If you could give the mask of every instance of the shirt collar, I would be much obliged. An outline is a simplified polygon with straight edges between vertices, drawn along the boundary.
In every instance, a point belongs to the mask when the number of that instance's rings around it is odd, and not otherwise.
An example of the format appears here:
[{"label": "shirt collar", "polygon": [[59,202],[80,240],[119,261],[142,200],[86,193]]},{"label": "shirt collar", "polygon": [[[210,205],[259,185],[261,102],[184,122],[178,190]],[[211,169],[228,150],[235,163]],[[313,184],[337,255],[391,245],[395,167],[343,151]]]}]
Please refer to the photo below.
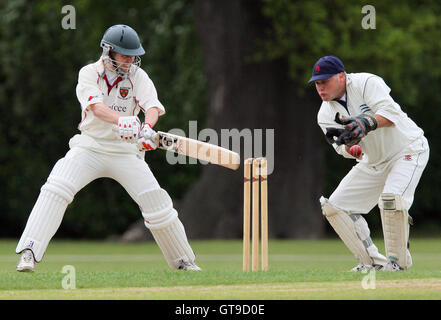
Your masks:
[{"label": "shirt collar", "polygon": [[110,84],[113,84],[118,77],[118,75],[116,73],[106,69],[105,70],[104,72],[107,79]]}]

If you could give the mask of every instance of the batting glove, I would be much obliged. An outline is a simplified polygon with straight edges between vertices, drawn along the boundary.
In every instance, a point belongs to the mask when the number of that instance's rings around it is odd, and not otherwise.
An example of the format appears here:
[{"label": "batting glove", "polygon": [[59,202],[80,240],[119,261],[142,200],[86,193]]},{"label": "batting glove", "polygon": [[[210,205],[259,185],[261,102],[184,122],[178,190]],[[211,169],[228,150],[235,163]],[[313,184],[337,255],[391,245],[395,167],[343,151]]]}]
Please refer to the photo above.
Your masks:
[{"label": "batting glove", "polygon": [[137,139],[139,136],[140,129],[141,125],[139,118],[135,116],[130,116],[126,117],[119,117],[118,122],[117,133],[119,138],[122,140],[133,143],[136,143]]},{"label": "batting glove", "polygon": [[140,131],[140,136],[137,141],[137,145],[140,152],[145,151],[155,150],[157,147],[156,143],[154,142],[154,138],[156,134],[156,131],[152,129],[151,125],[148,123],[144,123]]}]

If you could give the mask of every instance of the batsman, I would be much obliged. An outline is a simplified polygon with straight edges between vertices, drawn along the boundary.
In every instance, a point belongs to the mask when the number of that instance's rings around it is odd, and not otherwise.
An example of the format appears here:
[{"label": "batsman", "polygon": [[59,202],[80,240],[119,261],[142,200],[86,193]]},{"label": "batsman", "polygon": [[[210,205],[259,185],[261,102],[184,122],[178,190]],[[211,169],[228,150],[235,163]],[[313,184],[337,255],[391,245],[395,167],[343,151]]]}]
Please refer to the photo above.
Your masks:
[{"label": "batsman", "polygon": [[[101,41],[102,53],[98,61],[84,66],[79,72],[76,94],[81,107],[81,122],[78,127],[81,133],[74,136],[69,143],[70,149],[65,156],[56,163],[43,186],[28,219],[26,226],[16,248],[16,253],[22,253],[17,266],[17,271],[34,271],[35,262],[40,262],[50,241],[60,226],[66,209],[78,191],[97,178],[110,178],[116,180],[139,206],[147,228],[151,231],[168,264],[172,269],[191,270],[201,270],[195,263],[195,256],[190,246],[184,229],[168,193],[158,183],[145,160],[145,151],[153,150],[157,147],[153,139],[156,132],[152,129],[161,115],[165,114],[164,106],[159,101],[154,84],[145,71],[140,68],[140,56],[146,53],[135,30],[126,25],[114,25],[106,30]],[[144,123],[137,117],[141,110],[144,115]]]},{"label": "batsman", "polygon": [[[415,190],[429,158],[429,147],[423,131],[407,115],[390,95],[391,90],[380,76],[368,73],[346,73],[342,61],[336,56],[326,56],[319,59],[313,67],[312,76],[309,81],[314,83],[322,102],[317,118],[318,124],[324,133],[327,141],[332,145],[337,153],[346,158],[356,159],[357,163],[343,179],[328,199],[322,196],[320,200],[323,214],[335,231],[359,262],[351,271],[378,270],[390,271],[405,270],[412,266],[412,259],[409,249],[409,232],[412,221],[409,211],[414,199]],[[380,209],[386,256],[382,255],[370,237],[370,230],[363,214],[369,213],[377,204]]]}]

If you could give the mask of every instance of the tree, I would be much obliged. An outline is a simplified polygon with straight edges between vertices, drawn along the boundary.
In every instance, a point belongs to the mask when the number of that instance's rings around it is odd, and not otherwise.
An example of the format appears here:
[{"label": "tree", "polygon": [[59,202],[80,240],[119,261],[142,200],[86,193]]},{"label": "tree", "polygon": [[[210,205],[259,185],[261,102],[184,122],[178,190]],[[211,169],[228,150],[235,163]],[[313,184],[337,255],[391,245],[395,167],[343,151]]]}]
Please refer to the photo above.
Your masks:
[{"label": "tree", "polygon": [[[441,118],[440,110],[441,90],[433,90],[440,87],[441,79],[441,55],[441,44],[438,40],[441,28],[441,2],[427,0],[377,1],[316,0],[308,1],[263,0],[263,14],[270,27],[266,32],[265,40],[261,41],[263,49],[257,53],[259,60],[270,61],[285,59],[288,63],[287,70],[294,81],[305,83],[310,76],[312,66],[319,57],[327,55],[336,55],[342,59],[348,72],[369,72],[383,77],[392,90],[391,95],[400,104],[402,109],[424,130],[429,142],[431,150],[430,158],[415,194],[415,200],[410,212],[417,222],[415,227],[434,229],[434,221],[438,221],[438,229],[441,203],[439,182],[441,178],[440,134]],[[324,150],[326,159],[325,193],[329,195],[352,164],[350,160],[343,160],[327,145]],[[372,13],[375,9],[376,21],[376,29],[365,29],[361,23]],[[378,225],[380,220],[371,214],[368,219]]]},{"label": "tree", "polygon": [[[274,129],[274,171],[269,177],[269,192],[270,237],[302,237],[307,238],[318,237],[323,234],[324,226],[318,201],[323,184],[322,153],[316,142],[321,138],[321,132],[315,124],[317,101],[306,96],[298,96],[297,85],[288,77],[285,60],[255,62],[252,57],[258,48],[258,40],[262,38],[268,25],[261,15],[261,6],[254,1],[195,1],[195,16],[198,33],[202,45],[210,97],[207,126],[216,130],[220,134],[221,128],[236,128],[240,131],[246,128],[253,130],[269,128]],[[180,208],[181,218],[188,226],[189,237],[240,237],[242,230],[243,187],[241,182],[243,178],[242,165],[239,171],[233,172],[213,166],[208,166],[203,169],[201,177],[187,194]],[[267,154],[269,160],[273,155]]]},{"label": "tree", "polygon": [[[439,108],[433,107],[441,103],[441,92],[429,83],[439,84],[441,79],[440,56],[441,43],[433,39],[439,38],[441,5],[433,1],[390,1],[350,2],[343,0],[309,1],[265,0],[261,2],[243,0],[239,1],[196,1],[195,16],[204,55],[210,95],[210,102],[207,125],[213,128],[275,128],[275,171],[270,177],[270,218],[272,235],[282,237],[309,237],[323,235],[323,226],[317,202],[320,193],[330,194],[354,162],[342,159],[325,142],[321,133],[317,130],[315,116],[320,102],[306,83],[311,73],[311,68],[318,58],[325,55],[336,55],[344,60],[347,72],[369,72],[381,75],[392,88],[392,95],[407,113],[424,129],[432,148],[431,157],[416,194],[412,214],[421,222],[425,217],[430,225],[440,208],[439,187],[439,128],[440,124]],[[184,219],[192,225],[189,233],[200,237],[221,236],[226,229],[228,236],[237,236],[241,233],[239,221],[242,199],[241,185],[231,182],[240,180],[241,173],[225,172],[213,167],[205,167],[200,179],[187,195],[182,208]],[[373,7],[376,20],[375,29],[366,29],[361,23]],[[367,220],[379,224],[378,216],[372,215]],[[227,174],[228,182],[217,178]],[[213,227],[205,228],[210,222]]]},{"label": "tree", "polygon": [[[160,100],[168,110],[167,117],[161,117],[158,128],[166,131],[172,128],[185,128],[188,124],[188,119],[201,120],[205,113],[203,108],[205,81],[200,65],[197,44],[195,40],[190,1],[160,0],[120,2],[96,1],[74,1],[70,3],[76,10],[76,29],[62,29],[62,21],[66,14],[61,12],[66,2],[59,0],[19,0],[0,2],[0,106],[0,155],[1,167],[0,204],[3,209],[0,222],[5,227],[0,230],[0,236],[17,237],[22,231],[39,191],[55,162],[69,150],[68,142],[73,135],[79,133],[77,126],[81,119],[81,110],[75,94],[75,88],[79,70],[84,65],[98,60],[101,54],[100,41],[105,30],[113,24],[128,24],[138,31],[146,52],[142,59],[142,66],[155,83]],[[109,179],[100,179],[91,183],[78,193],[66,213],[57,237],[73,237],[100,238],[123,232],[132,222],[142,218],[138,207],[119,184]],[[197,179],[199,168],[191,165],[183,172],[182,167],[167,165],[164,152],[149,153],[147,160],[158,180],[175,197],[180,197],[187,186]]]}]

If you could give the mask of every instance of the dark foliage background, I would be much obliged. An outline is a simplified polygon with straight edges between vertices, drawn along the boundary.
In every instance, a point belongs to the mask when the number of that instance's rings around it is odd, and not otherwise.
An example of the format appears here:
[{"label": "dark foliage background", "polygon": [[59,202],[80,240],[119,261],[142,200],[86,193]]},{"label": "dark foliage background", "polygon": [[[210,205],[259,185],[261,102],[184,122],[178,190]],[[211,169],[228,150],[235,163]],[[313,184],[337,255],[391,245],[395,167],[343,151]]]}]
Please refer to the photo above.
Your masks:
[{"label": "dark foliage background", "polygon": [[[255,126],[276,128],[276,134],[292,129],[293,134],[284,136],[293,145],[305,143],[298,129],[303,125],[319,129],[313,118],[303,118],[306,108],[317,108],[308,117],[318,111],[320,101],[312,86],[305,85],[314,63],[319,57],[332,54],[343,59],[347,72],[371,72],[383,77],[392,90],[393,97],[417,124],[423,128],[431,146],[431,158],[417,190],[411,214],[416,222],[415,231],[422,234],[435,234],[441,230],[440,164],[441,46],[441,3],[437,1],[360,1],[328,0],[292,1],[282,0],[201,2],[180,0],[114,1],[9,0],[0,2],[0,206],[0,237],[19,237],[40,190],[56,161],[68,151],[68,141],[76,132],[80,117],[80,107],[74,94],[79,69],[84,65],[97,60],[101,52],[99,42],[106,28],[114,24],[128,24],[138,31],[147,52],[142,61],[142,66],[155,83],[161,102],[166,106],[167,115],[161,118],[155,129],[166,131],[178,127],[187,132],[190,119],[198,122],[198,130],[204,129],[204,125],[242,128],[249,127],[246,121],[240,123],[241,108],[221,119],[212,115],[213,87],[213,63],[224,57],[235,58],[217,76],[236,74],[235,66],[263,68],[279,82],[270,89],[285,95],[287,89],[300,104],[272,106],[276,113],[291,108],[285,123],[270,117],[256,120]],[[81,190],[69,207],[57,237],[102,238],[125,231],[129,225],[140,218],[139,209],[115,181],[99,179]],[[219,170],[204,166],[167,164],[164,151],[148,153],[147,160],[160,183],[167,189],[178,206],[182,203],[183,220],[193,214],[190,230],[199,219],[204,225],[198,228],[209,230],[212,222],[203,219],[204,211],[185,210],[194,199],[189,191],[208,170]],[[317,190],[328,196],[354,163],[337,155],[321,137],[307,143],[320,155],[304,158],[297,169],[306,176],[317,176]],[[301,232],[280,232],[279,227],[300,229],[295,220],[284,220],[285,215],[297,214],[280,210],[291,195],[301,191],[302,184],[294,185],[287,193],[281,177],[275,176],[270,185],[270,196],[280,192],[280,198],[270,204],[274,219],[271,235],[306,236]],[[230,223],[237,223],[236,231],[227,236],[240,236],[242,198],[239,187],[214,196],[212,207],[230,207]],[[248,26],[230,30],[230,38],[224,38],[213,51],[207,50],[207,39],[214,36],[215,24],[228,22],[229,10],[241,10],[239,14],[231,14],[231,25]],[[231,185],[234,179],[241,182],[241,170],[236,172],[214,171],[215,181],[209,179],[198,187],[205,189],[211,184]],[[361,27],[362,7],[368,4],[376,8],[376,30],[366,30]],[[61,8],[68,4],[76,8],[76,30],[63,30]],[[228,40],[245,39],[252,44],[243,55],[228,55],[238,46]],[[324,222],[311,222],[311,234],[322,237]],[[264,104],[246,106],[248,101],[241,101],[244,112],[252,107],[256,114],[269,106]],[[368,218],[371,224],[379,226],[379,215],[371,214]],[[237,38],[234,33],[253,31],[252,37],[247,32]],[[308,209],[310,215],[321,215],[314,209]],[[282,157],[276,165],[285,168]],[[215,20],[216,16],[223,16],[225,21]],[[215,51],[219,56],[205,56]],[[279,86],[285,79],[289,86]],[[248,75],[247,81],[253,81],[253,77]],[[197,16],[204,11],[206,16]]]}]

